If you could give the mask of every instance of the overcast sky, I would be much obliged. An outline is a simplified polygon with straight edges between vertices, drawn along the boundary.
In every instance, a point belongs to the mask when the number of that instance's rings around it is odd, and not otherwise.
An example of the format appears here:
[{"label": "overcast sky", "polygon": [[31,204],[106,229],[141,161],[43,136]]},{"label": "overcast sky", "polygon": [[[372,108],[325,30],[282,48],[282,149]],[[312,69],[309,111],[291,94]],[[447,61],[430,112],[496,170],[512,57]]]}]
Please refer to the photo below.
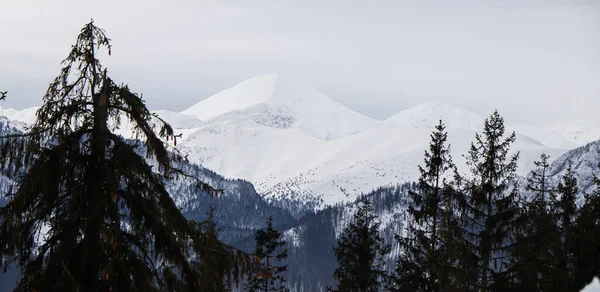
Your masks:
[{"label": "overcast sky", "polygon": [[550,0],[528,1],[384,1],[316,0],[164,1],[119,1],[7,0],[0,3],[0,89],[9,91],[9,100],[0,106],[21,108],[39,105],[48,83],[59,73],[60,61],[65,58],[81,27],[92,17],[113,41],[113,55],[103,60],[114,80],[128,83],[136,92],[143,92],[150,109],[182,110],[208,96],[255,75],[276,72],[309,84],[344,104],[364,114],[381,119],[423,101],[437,100],[486,115],[496,108],[512,123],[553,123],[600,115],[600,1],[554,1]]}]

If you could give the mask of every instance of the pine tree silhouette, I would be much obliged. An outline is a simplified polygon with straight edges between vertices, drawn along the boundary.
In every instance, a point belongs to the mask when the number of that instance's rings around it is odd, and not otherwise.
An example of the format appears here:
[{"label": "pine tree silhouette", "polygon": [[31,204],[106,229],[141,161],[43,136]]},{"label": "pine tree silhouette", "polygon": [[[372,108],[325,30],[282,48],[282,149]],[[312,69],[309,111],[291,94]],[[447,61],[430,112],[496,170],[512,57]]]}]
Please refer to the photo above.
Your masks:
[{"label": "pine tree silhouette", "polygon": [[[584,287],[592,279],[600,274],[600,183],[600,179],[596,176],[592,179],[595,185],[595,189],[592,193],[584,194],[584,204],[578,211],[573,233],[575,238],[573,244],[574,248],[574,264],[575,268],[574,275],[574,283],[573,287],[578,291]],[[597,168],[600,172],[600,163]]]},{"label": "pine tree silhouette", "polygon": [[550,202],[555,196],[556,189],[550,185],[549,177],[549,155],[541,154],[539,161],[535,161],[536,169],[531,171],[526,188],[531,194],[530,200],[524,203],[516,223],[517,232],[516,241],[510,253],[514,272],[514,288],[524,291],[549,291],[553,289],[554,274],[557,270],[553,249],[558,243],[559,235],[555,218],[552,214],[550,207]]},{"label": "pine tree silhouette", "polygon": [[206,218],[201,222],[192,224],[197,224],[198,228],[201,232],[202,236],[195,242],[195,252],[192,258],[192,264],[199,275],[200,282],[197,285],[197,291],[213,291],[218,292],[231,290],[231,285],[240,283],[237,277],[232,277],[232,271],[236,269],[236,260],[235,256],[237,251],[222,242],[219,238],[219,234],[221,230],[214,221],[215,206],[211,205]]},{"label": "pine tree silhouette", "polygon": [[577,211],[576,201],[579,190],[577,185],[578,183],[572,168],[572,162],[569,161],[566,171],[557,187],[557,197],[552,200],[552,206],[554,216],[557,223],[559,234],[559,244],[555,246],[555,259],[557,266],[557,271],[554,281],[554,287],[563,291],[574,291],[573,281],[574,277],[574,227]]},{"label": "pine tree silhouette", "polygon": [[387,289],[391,291],[440,291],[449,285],[449,270],[451,258],[450,246],[446,244],[453,240],[449,224],[454,218],[450,186],[444,177],[448,171],[452,171],[455,167],[450,156],[450,148],[447,144],[447,133],[441,119],[431,135],[429,149],[425,151],[424,167],[419,166],[420,177],[418,184],[418,190],[410,192],[413,202],[408,211],[414,220],[414,224],[410,224],[408,230],[408,237],[398,237],[401,252],[397,261],[396,269],[391,282]]},{"label": "pine tree silhouette", "polygon": [[285,284],[285,280],[283,274],[287,269],[287,265],[278,265],[277,263],[287,258],[287,251],[285,248],[285,241],[281,238],[282,234],[273,227],[273,218],[269,217],[266,228],[258,230],[255,235],[256,247],[254,253],[255,259],[263,265],[257,269],[247,283],[247,291],[252,292],[285,291],[289,291]]},{"label": "pine tree silhouette", "polygon": [[457,174],[455,179],[458,186],[462,187],[463,196],[459,204],[461,217],[460,231],[457,235],[461,242],[458,249],[459,253],[457,281],[463,286],[457,288],[464,291],[486,291],[508,289],[504,286],[511,282],[509,270],[510,262],[507,257],[510,246],[514,241],[515,233],[514,229],[518,210],[518,196],[516,184],[516,174],[518,153],[512,156],[508,155],[510,145],[516,140],[515,132],[505,137],[504,119],[495,111],[490,117],[485,120],[482,134],[477,133],[474,142],[465,158],[471,173],[470,177]]},{"label": "pine tree silhouette", "polygon": [[368,201],[360,203],[354,217],[352,222],[346,227],[338,240],[337,245],[333,250],[338,262],[338,267],[334,273],[334,278],[339,281],[338,286],[334,289],[328,288],[329,291],[345,292],[355,291],[368,292],[379,292],[386,280],[386,274],[384,268],[384,256],[390,252],[390,247],[384,244],[383,239],[379,233],[379,223],[373,213],[373,208]]},{"label": "pine tree silhouette", "polygon": [[[117,85],[110,77],[97,58],[98,50],[104,48],[111,52],[110,40],[92,21],[83,27],[64,64],[59,76],[52,81],[43,99],[43,104],[37,112],[37,119],[27,134],[2,137],[0,164],[5,172],[20,172],[19,181],[15,189],[7,194],[9,201],[0,211],[0,257],[5,268],[16,261],[22,274],[16,291],[146,291],[195,289],[202,277],[190,260],[191,254],[199,254],[197,241],[204,236],[198,226],[184,218],[165,188],[165,181],[185,174],[172,166],[173,161],[182,161],[181,156],[168,151],[166,141],[175,141],[176,137],[171,127],[157,116],[149,112],[140,96],[129,89],[127,85]],[[128,142],[113,132],[123,122],[128,122],[132,127],[137,142]],[[198,181],[197,187],[208,191],[217,192],[206,184]]]}]

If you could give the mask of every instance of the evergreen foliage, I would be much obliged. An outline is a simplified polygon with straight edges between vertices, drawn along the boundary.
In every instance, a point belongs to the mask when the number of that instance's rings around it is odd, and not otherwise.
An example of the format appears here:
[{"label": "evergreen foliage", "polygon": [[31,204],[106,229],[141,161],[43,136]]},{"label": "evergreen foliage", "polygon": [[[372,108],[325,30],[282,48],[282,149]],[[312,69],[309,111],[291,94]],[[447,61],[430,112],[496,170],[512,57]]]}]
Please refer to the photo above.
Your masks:
[{"label": "evergreen foliage", "polygon": [[454,217],[449,186],[444,176],[449,171],[455,168],[452,162],[444,124],[440,121],[435,130],[431,135],[431,142],[424,155],[424,167],[419,166],[420,177],[417,191],[409,191],[414,204],[407,209],[414,220],[415,224],[409,225],[407,237],[398,237],[401,252],[398,258],[395,273],[387,290],[394,291],[440,291],[449,284],[449,269],[451,258],[450,245],[444,245],[451,241],[453,235],[449,233],[450,225]]},{"label": "evergreen foliage", "polygon": [[517,230],[516,241],[511,251],[511,259],[513,263],[514,279],[514,288],[524,291],[551,291],[554,285],[553,280],[556,270],[554,248],[559,237],[556,221],[550,210],[550,199],[555,197],[555,189],[551,185],[548,178],[549,156],[541,153],[540,160],[533,163],[537,166],[527,179],[528,183],[526,188],[531,194],[529,201],[525,202],[516,225]]},{"label": "evergreen foliage", "polygon": [[[166,141],[176,139],[172,128],[158,117],[150,113],[139,95],[130,91],[127,85],[118,85],[109,76],[97,58],[97,51],[104,48],[110,53],[110,41],[92,21],[83,27],[64,64],[59,76],[52,81],[43,99],[43,105],[37,112],[37,120],[27,134],[2,137],[0,164],[4,172],[23,172],[15,189],[7,194],[8,202],[0,211],[0,257],[5,268],[16,261],[22,273],[16,291],[126,291],[195,290],[206,272],[190,261],[191,255],[205,255],[201,239],[205,236],[195,223],[186,220],[165,189],[165,181],[185,174],[172,166],[173,160],[181,161],[181,157],[168,151]],[[132,145],[113,132],[126,120],[132,126],[137,142]],[[235,265],[247,264],[242,254],[231,253]],[[206,184],[198,181],[197,188],[217,192]],[[146,157],[139,156],[139,147],[143,147]]]},{"label": "evergreen foliage", "polygon": [[262,264],[252,276],[247,283],[247,291],[252,292],[285,291],[289,291],[285,284],[285,280],[283,274],[287,269],[287,265],[276,265],[287,258],[287,251],[285,247],[285,241],[281,238],[282,234],[273,227],[273,218],[269,217],[266,228],[257,230],[255,237],[256,247],[254,253],[256,260]]},{"label": "evergreen foliage", "polygon": [[225,245],[220,241],[219,236],[220,230],[214,221],[215,208],[211,205],[206,219],[198,223],[198,227],[203,235],[196,243],[196,250],[199,254],[194,255],[192,262],[196,271],[198,271],[200,280],[198,286],[198,291],[213,291],[217,292],[224,291],[230,291],[232,283],[229,278],[231,271],[235,269],[233,253],[227,245]]},{"label": "evergreen foliage", "polygon": [[468,153],[465,157],[471,173],[470,177],[463,176],[456,174],[456,183],[461,189],[463,196],[458,196],[459,212],[461,220],[459,229],[457,250],[460,255],[457,264],[456,280],[460,285],[454,288],[464,291],[486,291],[506,289],[509,282],[509,263],[507,256],[509,248],[514,241],[515,232],[513,228],[516,222],[518,207],[517,203],[518,195],[516,186],[518,153],[511,156],[508,155],[510,146],[517,138],[514,132],[505,137],[504,119],[495,111],[490,117],[485,120],[482,134],[477,133]]},{"label": "evergreen foliage", "polygon": [[531,175],[527,179],[528,183],[526,187],[527,190],[533,193],[533,197],[531,201],[536,208],[542,210],[548,211],[548,202],[550,198],[555,190],[550,184],[548,177],[548,170],[550,166],[548,160],[550,158],[546,153],[541,153],[539,161],[534,161],[535,169],[531,171]]},{"label": "evergreen foliage", "polygon": [[554,212],[555,219],[557,223],[560,244],[556,245],[555,249],[555,259],[557,266],[557,273],[555,279],[555,287],[563,291],[569,291],[574,290],[573,283],[575,265],[574,260],[574,252],[575,248],[574,241],[574,226],[577,213],[577,209],[576,200],[578,192],[577,180],[574,175],[572,167],[572,162],[569,162],[566,172],[563,176],[561,181],[558,185],[557,190],[558,196],[552,201],[552,205]]},{"label": "evergreen foliage", "polygon": [[334,278],[339,281],[337,288],[328,288],[329,291],[346,292],[379,292],[387,278],[384,267],[384,256],[390,252],[390,247],[383,242],[383,239],[379,233],[379,223],[373,213],[373,208],[368,201],[364,201],[359,205],[352,221],[344,230],[341,235],[334,250],[334,254],[338,262],[338,267],[334,272]]},{"label": "evergreen foliage", "polygon": [[[596,187],[592,193],[588,194],[584,194],[584,204],[577,212],[577,216],[573,232],[574,264],[575,269],[573,273],[574,274],[573,283],[573,288],[578,290],[584,287],[588,283],[590,278],[597,277],[600,273],[600,182],[600,178],[594,176],[593,180]],[[597,169],[600,170],[600,164]]]}]

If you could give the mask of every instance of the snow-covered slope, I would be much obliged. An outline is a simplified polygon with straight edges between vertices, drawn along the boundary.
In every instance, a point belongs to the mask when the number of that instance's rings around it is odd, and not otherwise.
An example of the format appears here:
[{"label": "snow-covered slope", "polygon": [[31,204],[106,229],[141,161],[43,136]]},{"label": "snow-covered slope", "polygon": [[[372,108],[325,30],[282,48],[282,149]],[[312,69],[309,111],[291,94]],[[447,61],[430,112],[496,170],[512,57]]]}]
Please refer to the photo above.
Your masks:
[{"label": "snow-covered slope", "polygon": [[392,117],[388,118],[385,122],[391,123],[406,124],[418,127],[424,126],[429,127],[438,123],[440,119],[444,121],[448,129],[455,128],[463,128],[473,130],[479,130],[482,126],[482,122],[485,117],[479,115],[469,111],[458,108],[436,101],[428,101],[430,102],[425,102],[400,112]]},{"label": "snow-covered slope", "polygon": [[549,170],[550,182],[555,185],[560,182],[568,167],[568,164],[571,163],[577,179],[580,192],[585,193],[591,193],[595,187],[592,178],[596,176],[600,176],[600,170],[597,168],[600,163],[600,140],[596,140],[585,145],[568,151],[559,157],[557,157],[551,165]]},{"label": "snow-covered slope", "polygon": [[175,129],[191,129],[199,127],[202,125],[202,121],[196,117],[192,115],[183,114],[181,113],[164,110],[152,111],[156,114],[162,119],[171,125]]},{"label": "snow-covered slope", "polygon": [[26,124],[30,125],[34,123],[36,118],[36,112],[38,108],[37,107],[33,107],[21,110],[10,108],[5,109],[0,106],[0,116],[3,116],[12,121],[17,121]]},{"label": "snow-covered slope", "polygon": [[581,120],[561,125],[552,126],[551,129],[569,140],[579,145],[582,145],[594,140],[600,139],[600,121]]},{"label": "snow-covered slope", "polygon": [[217,123],[230,122],[244,123],[250,121],[266,126],[296,129],[312,137],[325,140],[329,140],[368,129],[376,125],[378,121],[362,115],[343,106],[324,94],[306,85],[282,78],[279,74],[267,74],[252,78],[203,100],[182,112],[184,114],[193,115],[204,121],[219,117]]},{"label": "snow-covered slope", "polygon": [[[380,186],[388,186],[417,179],[417,167],[422,161],[432,128],[441,119],[446,123],[454,159],[461,170],[465,171],[462,154],[466,153],[477,132],[482,129],[485,116],[438,102],[426,102],[405,110],[383,121],[377,121],[351,110],[311,87],[284,78],[276,74],[267,74],[252,78],[203,100],[180,113],[165,111],[154,112],[173,125],[180,137],[176,146],[192,161],[232,179],[244,179],[253,183],[258,191],[271,199],[287,198],[297,202],[309,202],[320,207],[353,200],[361,193],[366,193]],[[543,151],[555,158],[563,153],[600,137],[600,127],[594,127],[595,123],[578,122],[559,126],[541,128],[523,125],[511,126],[508,120],[507,131],[517,131],[517,141],[511,150],[520,152],[519,174],[526,174]],[[11,119],[30,121],[32,109],[21,112],[6,109],[0,111]],[[124,124],[119,133],[128,137],[128,125]]]},{"label": "snow-covered slope", "polygon": [[[342,201],[353,200],[358,194],[369,192],[375,187],[395,185],[400,182],[415,181],[418,177],[417,166],[423,162],[423,152],[427,146],[433,126],[400,124],[388,124],[371,130],[318,145],[292,160],[288,160],[288,165],[304,166],[305,171],[298,171],[289,177],[273,185],[269,178],[278,177],[276,173],[255,180],[256,188],[267,195],[277,197],[308,198],[317,196],[317,199],[328,205]],[[533,167],[533,162],[543,152],[549,153],[552,157],[557,157],[566,150],[549,148],[529,137],[519,134],[517,140],[513,147],[513,153],[520,150],[519,173],[524,174]],[[460,170],[466,171],[465,162],[461,154],[466,153],[477,131],[458,127],[449,129],[449,141],[452,146],[452,152],[454,159]],[[314,158],[308,163],[308,157]]]},{"label": "snow-covered slope", "polygon": [[551,147],[571,149],[585,144],[600,138],[600,122],[587,121],[580,120],[571,123],[541,127],[535,127],[524,125],[519,125],[513,126],[514,130],[530,136]]},{"label": "snow-covered slope", "polygon": [[[181,113],[194,116],[203,122],[198,128],[185,130],[189,135],[179,144],[181,149],[191,160],[228,177],[250,180],[260,192],[272,199],[286,198],[302,202],[312,202],[323,206],[354,200],[358,194],[372,191],[375,187],[392,185],[417,179],[417,165],[421,163],[433,127],[441,118],[447,124],[454,157],[457,164],[464,169],[462,154],[466,152],[477,131],[482,129],[485,117],[438,102],[427,102],[403,111],[384,121],[376,121],[352,111],[323,94],[305,85],[298,84],[275,74],[269,74],[252,78],[204,100]],[[531,169],[535,161],[543,151],[555,158],[578,144],[545,145],[527,133],[518,133],[518,139],[512,150],[521,152],[519,173],[524,174]],[[508,126],[508,130],[518,129]]]}]

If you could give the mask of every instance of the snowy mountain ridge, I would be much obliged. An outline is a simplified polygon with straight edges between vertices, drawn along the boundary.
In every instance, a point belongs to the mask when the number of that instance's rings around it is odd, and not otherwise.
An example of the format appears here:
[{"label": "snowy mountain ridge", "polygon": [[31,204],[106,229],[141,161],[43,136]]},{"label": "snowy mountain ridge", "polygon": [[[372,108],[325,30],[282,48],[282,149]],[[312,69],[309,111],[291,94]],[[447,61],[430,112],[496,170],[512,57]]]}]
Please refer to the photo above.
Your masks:
[{"label": "snowy mountain ridge", "polygon": [[[468,111],[438,102],[426,102],[403,111],[383,121],[377,121],[358,114],[306,85],[300,85],[275,74],[268,74],[255,77],[199,102],[181,113],[195,116],[203,123],[199,128],[185,130],[191,132],[180,144],[180,148],[191,160],[228,177],[246,179],[253,183],[259,192],[272,199],[285,199],[317,203],[320,207],[353,200],[361,193],[366,193],[380,186],[390,186],[398,183],[415,180],[417,176],[417,165],[421,163],[433,127],[441,118],[447,124],[454,157],[459,168],[464,168],[462,154],[466,152],[477,131],[482,130],[485,117]],[[543,151],[555,158],[569,149],[579,146],[587,138],[578,140],[563,136],[555,130],[550,132],[563,138],[554,140],[547,138],[547,130],[530,128],[526,133],[520,131],[520,127],[507,125],[507,131],[517,130],[517,141],[512,150],[521,152],[519,174],[526,174]]]},{"label": "snowy mountain ridge", "polygon": [[6,118],[11,121],[14,121],[30,125],[35,121],[36,117],[36,112],[38,108],[36,107],[27,108],[22,110],[19,110],[11,108],[4,108],[0,105],[0,115]]},{"label": "snowy mountain ridge", "polygon": [[[380,186],[390,186],[417,179],[417,166],[423,161],[423,152],[427,147],[432,128],[441,118],[447,126],[453,157],[460,170],[465,170],[462,154],[466,153],[477,132],[481,131],[485,117],[469,111],[438,102],[426,102],[405,110],[383,121],[378,121],[351,110],[309,86],[288,80],[277,74],[267,74],[252,78],[203,100],[181,112],[154,111],[162,118],[169,122],[182,137],[178,139],[177,147],[193,162],[232,179],[243,179],[251,182],[259,193],[272,200],[284,199],[314,205],[319,209],[332,204],[352,201],[362,193],[367,193]],[[552,127],[538,127],[507,124],[507,131],[517,131],[517,141],[513,146],[513,152],[520,151],[519,174],[524,175],[533,167],[533,163],[543,151],[555,158],[567,151],[600,137],[600,126],[596,127],[590,122],[576,122]],[[1,110],[7,117],[30,123],[33,112],[29,109],[21,113],[13,110]],[[118,132],[127,136],[127,124]]]},{"label": "snowy mountain ridge", "polygon": [[463,109],[453,107],[449,105],[436,101],[429,101],[417,105],[402,111],[393,116],[386,119],[385,122],[391,123],[410,124],[417,127],[420,126],[427,126],[436,125],[440,119],[445,121],[447,128],[464,128],[474,130],[479,130],[485,117]]},{"label": "snowy mountain ridge", "polygon": [[328,140],[362,131],[376,125],[378,121],[362,115],[339,104],[326,95],[306,85],[282,78],[279,74],[266,74],[252,78],[203,100],[180,113],[192,115],[203,121],[209,122],[215,118],[219,121],[234,119],[240,115],[246,117],[250,116],[255,118],[263,114],[268,115],[269,119],[262,119],[263,122],[273,121],[275,125],[285,125],[285,128],[289,127],[298,129],[308,135],[319,139]]}]

